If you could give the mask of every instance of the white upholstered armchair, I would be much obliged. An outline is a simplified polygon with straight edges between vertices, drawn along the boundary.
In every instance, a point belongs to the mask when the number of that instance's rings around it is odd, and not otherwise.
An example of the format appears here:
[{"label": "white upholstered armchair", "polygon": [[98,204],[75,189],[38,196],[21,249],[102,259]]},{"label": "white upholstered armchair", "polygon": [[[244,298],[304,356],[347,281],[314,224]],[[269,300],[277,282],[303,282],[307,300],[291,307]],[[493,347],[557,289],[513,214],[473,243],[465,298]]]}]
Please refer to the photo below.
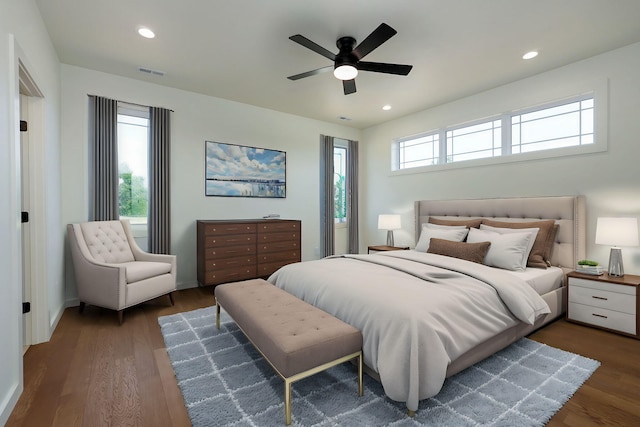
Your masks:
[{"label": "white upholstered armchair", "polygon": [[168,294],[173,306],[173,293],[176,288],[176,255],[153,254],[142,251],[134,239],[128,220],[116,220],[114,221],[96,221],[67,225],[67,231],[73,262],[81,313],[86,303],[118,311],[119,322],[123,323],[123,312],[125,308]]}]

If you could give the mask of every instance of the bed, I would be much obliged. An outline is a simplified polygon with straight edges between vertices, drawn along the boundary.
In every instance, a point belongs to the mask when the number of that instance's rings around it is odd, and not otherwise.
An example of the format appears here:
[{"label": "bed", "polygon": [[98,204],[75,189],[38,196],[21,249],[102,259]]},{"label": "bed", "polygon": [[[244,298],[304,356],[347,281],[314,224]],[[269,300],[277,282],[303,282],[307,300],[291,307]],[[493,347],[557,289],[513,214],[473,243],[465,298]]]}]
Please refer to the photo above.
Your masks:
[{"label": "bed", "polygon": [[416,250],[388,252],[370,255],[344,255],[289,265],[280,269],[269,278],[270,282],[361,330],[364,338],[363,351],[368,373],[381,381],[386,394],[393,400],[404,402],[410,412],[417,410],[420,400],[436,395],[446,378],[485,358],[562,315],[565,308],[565,276],[585,254],[585,204],[582,196],[426,201],[415,201],[415,224],[417,241],[426,223],[439,220],[446,222],[480,219],[502,223],[525,223],[551,219],[558,227],[548,259],[551,267],[513,272],[459,259]]}]

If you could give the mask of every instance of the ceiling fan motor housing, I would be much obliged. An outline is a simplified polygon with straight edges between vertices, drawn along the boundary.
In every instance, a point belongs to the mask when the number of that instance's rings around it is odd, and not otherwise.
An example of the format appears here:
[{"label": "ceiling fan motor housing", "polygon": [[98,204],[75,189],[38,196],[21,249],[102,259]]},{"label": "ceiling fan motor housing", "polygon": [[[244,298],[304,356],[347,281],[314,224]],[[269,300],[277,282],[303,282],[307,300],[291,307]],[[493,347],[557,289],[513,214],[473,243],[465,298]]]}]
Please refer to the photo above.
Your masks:
[{"label": "ceiling fan motor housing", "polygon": [[337,68],[343,65],[350,65],[355,67],[359,59],[353,52],[353,50],[356,45],[356,41],[354,37],[345,36],[347,37],[342,37],[337,40],[336,45],[338,47],[339,51],[335,58],[334,64],[334,68]]}]

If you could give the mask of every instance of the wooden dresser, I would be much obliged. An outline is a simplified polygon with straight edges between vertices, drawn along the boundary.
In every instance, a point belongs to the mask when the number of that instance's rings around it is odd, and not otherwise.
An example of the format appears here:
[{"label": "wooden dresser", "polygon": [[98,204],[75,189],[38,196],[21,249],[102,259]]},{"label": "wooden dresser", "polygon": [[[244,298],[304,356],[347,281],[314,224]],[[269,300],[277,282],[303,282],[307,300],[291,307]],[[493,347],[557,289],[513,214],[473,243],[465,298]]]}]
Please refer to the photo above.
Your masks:
[{"label": "wooden dresser", "polygon": [[260,277],[267,277],[282,266],[301,260],[301,224],[299,220],[259,219],[255,220],[197,220],[197,278],[200,285],[212,285]]}]

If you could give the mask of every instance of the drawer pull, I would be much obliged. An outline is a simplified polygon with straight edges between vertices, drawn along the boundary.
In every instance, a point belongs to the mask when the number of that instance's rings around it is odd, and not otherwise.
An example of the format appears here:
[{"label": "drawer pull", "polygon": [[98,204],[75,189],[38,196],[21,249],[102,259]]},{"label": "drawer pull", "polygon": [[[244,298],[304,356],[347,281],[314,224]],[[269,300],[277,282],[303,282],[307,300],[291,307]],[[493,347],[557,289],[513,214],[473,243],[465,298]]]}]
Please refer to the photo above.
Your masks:
[{"label": "drawer pull", "polygon": [[592,313],[592,316],[594,316],[606,319],[609,317],[607,316],[606,316],[598,314]]},{"label": "drawer pull", "polygon": [[592,298],[601,300],[605,300],[605,301],[609,299],[605,297],[593,296],[592,297]]}]

